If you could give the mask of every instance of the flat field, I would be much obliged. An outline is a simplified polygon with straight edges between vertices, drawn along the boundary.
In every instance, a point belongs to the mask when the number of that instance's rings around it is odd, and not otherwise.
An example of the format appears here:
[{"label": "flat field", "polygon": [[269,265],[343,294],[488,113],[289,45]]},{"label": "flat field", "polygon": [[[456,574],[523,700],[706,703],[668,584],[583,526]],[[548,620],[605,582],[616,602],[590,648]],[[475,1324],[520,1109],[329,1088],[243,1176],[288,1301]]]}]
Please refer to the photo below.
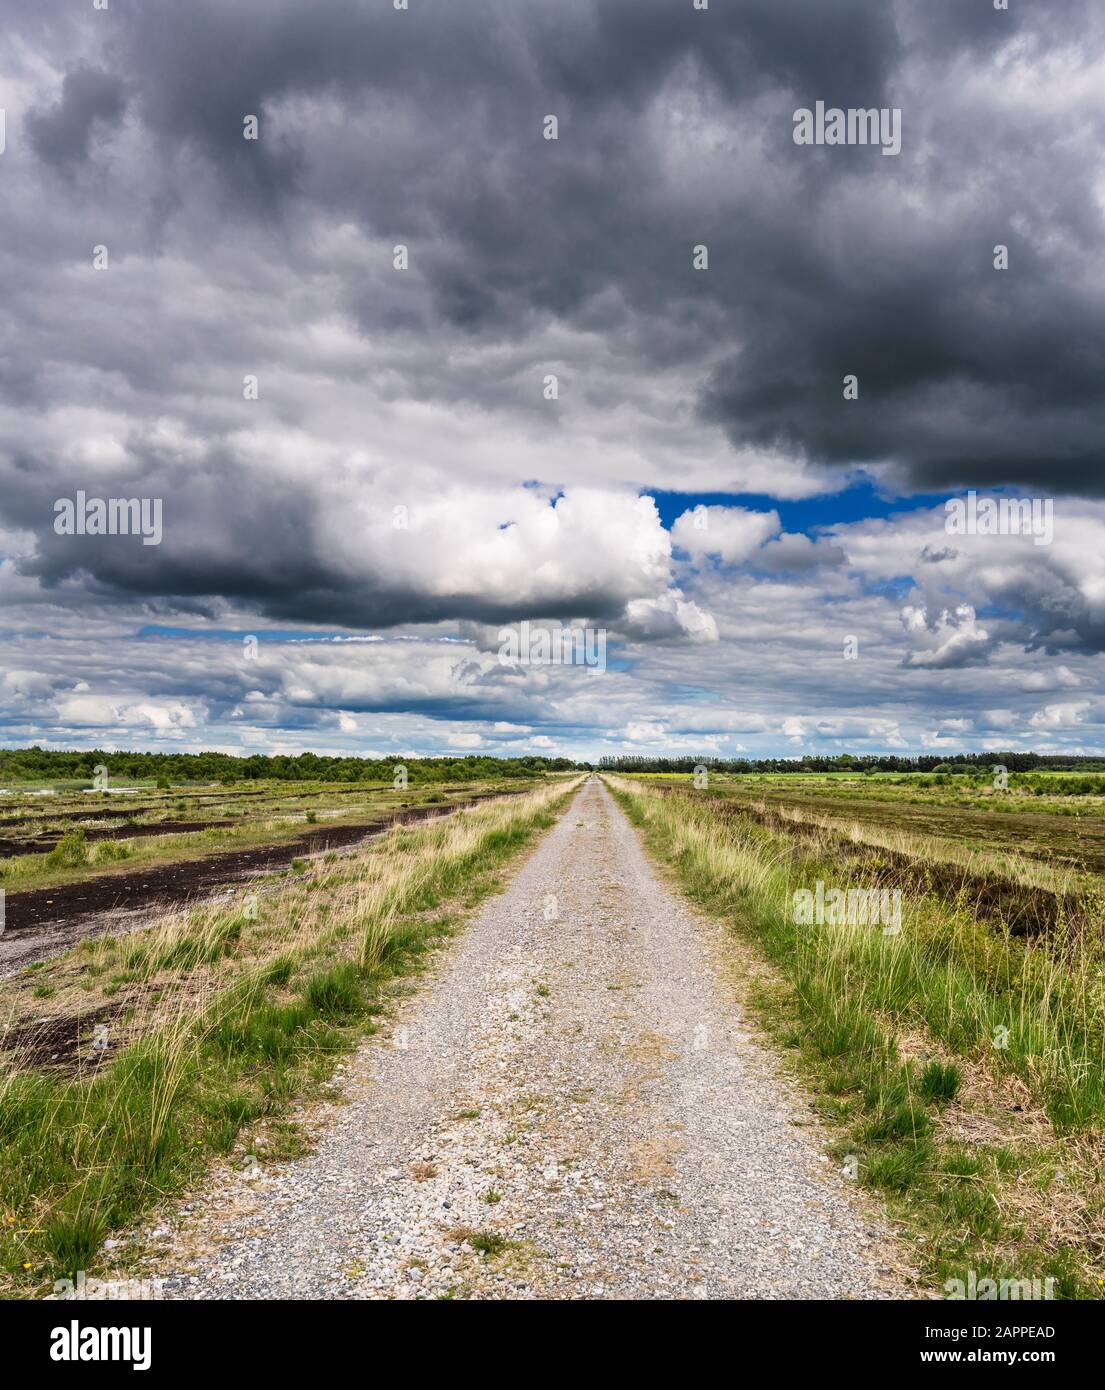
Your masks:
[{"label": "flat field", "polygon": [[534,786],[532,777],[452,781],[425,780],[397,790],[391,782],[327,783],[278,781],[157,787],[152,784],[113,782],[111,792],[62,783],[8,787],[0,797],[0,888],[4,893],[4,931],[0,939],[0,977],[88,935],[127,928],[134,915],[201,897],[254,876],[285,873],[300,859],[326,852],[343,852],[391,824],[433,817],[496,794],[515,793]]}]

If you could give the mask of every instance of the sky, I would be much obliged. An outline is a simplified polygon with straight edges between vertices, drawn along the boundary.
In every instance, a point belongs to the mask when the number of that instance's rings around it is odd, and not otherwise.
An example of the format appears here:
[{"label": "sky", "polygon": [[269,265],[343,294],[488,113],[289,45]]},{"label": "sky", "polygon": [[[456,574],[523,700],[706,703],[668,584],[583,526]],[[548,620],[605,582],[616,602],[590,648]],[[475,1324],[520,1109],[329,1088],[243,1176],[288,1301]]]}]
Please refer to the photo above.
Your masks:
[{"label": "sky", "polygon": [[[0,75],[0,746],[390,755],[687,753],[726,756],[1001,750],[1105,752],[1105,469],[1105,6],[1091,0],[707,0],[312,0],[40,0],[6,15]],[[798,142],[796,112],[824,107],[897,114],[901,146]],[[526,631],[583,630],[602,661],[507,661],[503,646]],[[1034,502],[1039,526],[953,529],[952,503],[975,497]],[[145,501],[150,526],[79,535],[88,499]]]}]

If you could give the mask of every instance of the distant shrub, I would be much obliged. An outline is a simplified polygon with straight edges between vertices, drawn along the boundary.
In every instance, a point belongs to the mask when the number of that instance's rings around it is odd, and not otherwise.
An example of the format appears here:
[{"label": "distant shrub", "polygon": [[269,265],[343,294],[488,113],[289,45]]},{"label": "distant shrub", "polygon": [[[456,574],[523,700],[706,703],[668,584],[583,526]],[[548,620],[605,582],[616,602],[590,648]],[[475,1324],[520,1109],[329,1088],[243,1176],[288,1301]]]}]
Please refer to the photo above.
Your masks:
[{"label": "distant shrub", "polygon": [[81,830],[71,830],[64,835],[46,857],[46,865],[52,868],[84,866],[89,862],[89,856],[85,833]]},{"label": "distant shrub", "polygon": [[97,845],[95,853],[95,863],[112,862],[129,859],[133,851],[130,846],[120,841],[104,840]]}]

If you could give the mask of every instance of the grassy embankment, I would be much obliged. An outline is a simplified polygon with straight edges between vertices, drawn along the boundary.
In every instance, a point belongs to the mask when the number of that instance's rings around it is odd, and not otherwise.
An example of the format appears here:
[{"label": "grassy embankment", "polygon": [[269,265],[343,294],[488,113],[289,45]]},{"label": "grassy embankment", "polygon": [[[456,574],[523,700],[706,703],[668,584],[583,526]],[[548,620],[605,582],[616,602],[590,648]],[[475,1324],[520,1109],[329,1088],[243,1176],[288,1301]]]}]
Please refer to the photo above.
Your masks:
[{"label": "grassy embankment", "polygon": [[827,831],[822,842],[730,814],[710,794],[663,790],[637,780],[606,779],[658,858],[672,868],[687,894],[727,924],[744,959],[749,1004],[771,1038],[786,1049],[815,1093],[815,1106],[838,1134],[833,1151],[847,1171],[887,1200],[892,1214],[912,1236],[924,1276],[939,1285],[949,1278],[1055,1278],[1055,1297],[1101,1296],[1105,1274],[1105,1187],[1101,1182],[1105,1117],[1105,961],[1099,926],[1060,921],[1048,934],[1025,938],[975,918],[968,893],[949,899],[905,891],[901,931],[886,935],[879,926],[798,926],[790,907],[794,891],[821,882],[843,888],[893,886],[872,855],[863,879],[842,855],[839,837]]},{"label": "grassy embankment", "polygon": [[[0,1002],[24,1048],[8,1049],[0,1075],[0,1261],[8,1294],[25,1295],[78,1270],[93,1272],[101,1240],[198,1178],[210,1158],[246,1146],[262,1159],[288,1157],[301,1150],[302,1136],[286,1117],[290,1101],[322,1090],[339,1056],[357,1045],[431,951],[445,942],[469,909],[497,885],[496,873],[547,825],[574,784],[560,781],[523,796],[488,802],[424,826],[396,827],[355,855],[319,863],[307,876],[259,898],[245,893],[236,908],[207,906],[165,917],[141,933],[86,942],[79,950],[0,986]],[[70,1019],[80,1042],[66,1065],[33,1054],[33,1019],[48,997],[51,1025]]]}]

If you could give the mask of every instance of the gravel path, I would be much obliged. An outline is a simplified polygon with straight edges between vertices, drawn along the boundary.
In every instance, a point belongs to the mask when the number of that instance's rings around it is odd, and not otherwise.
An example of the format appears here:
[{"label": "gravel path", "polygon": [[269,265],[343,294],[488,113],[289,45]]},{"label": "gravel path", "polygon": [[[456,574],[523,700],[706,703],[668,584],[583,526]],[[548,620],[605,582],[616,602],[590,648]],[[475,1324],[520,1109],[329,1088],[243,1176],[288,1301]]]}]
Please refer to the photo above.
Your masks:
[{"label": "gravel path", "polygon": [[[236,1178],[210,1202],[201,1202],[161,1263],[166,1296],[178,1298],[869,1298],[906,1296],[898,1252],[820,1149],[800,1101],[790,1093],[770,1055],[748,1035],[713,959],[719,942],[656,878],[626,818],[600,782],[588,781],[503,894],[489,902],[448,952],[433,981],[403,1005],[390,1046],[378,1041],[363,1048],[342,1073],[349,1103],[337,1109],[312,1156],[266,1173]],[[472,1249],[470,1232],[479,1244],[507,1242],[496,1254]]]}]

